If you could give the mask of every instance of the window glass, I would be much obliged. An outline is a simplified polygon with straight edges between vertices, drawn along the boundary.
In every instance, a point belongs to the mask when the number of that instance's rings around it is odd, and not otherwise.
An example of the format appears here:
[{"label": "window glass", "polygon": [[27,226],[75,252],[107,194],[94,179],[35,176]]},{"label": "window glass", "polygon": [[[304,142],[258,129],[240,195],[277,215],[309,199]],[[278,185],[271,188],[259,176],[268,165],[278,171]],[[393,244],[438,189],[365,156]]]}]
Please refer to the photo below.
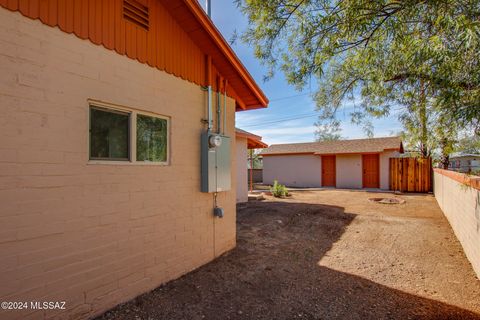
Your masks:
[{"label": "window glass", "polygon": [[92,107],[90,110],[90,159],[113,160],[129,160],[129,114],[127,113],[110,110],[101,109]]},{"label": "window glass", "polygon": [[167,120],[160,118],[137,114],[137,147],[136,155],[137,161],[166,162],[167,160]]}]

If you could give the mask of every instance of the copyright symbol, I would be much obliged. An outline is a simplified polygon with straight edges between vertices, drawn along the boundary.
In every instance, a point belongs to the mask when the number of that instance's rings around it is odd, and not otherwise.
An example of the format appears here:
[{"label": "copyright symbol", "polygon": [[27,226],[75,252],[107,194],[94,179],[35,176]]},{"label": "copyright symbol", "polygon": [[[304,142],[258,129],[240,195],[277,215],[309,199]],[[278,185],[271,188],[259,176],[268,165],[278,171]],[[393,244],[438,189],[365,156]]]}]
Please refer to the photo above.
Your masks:
[{"label": "copyright symbol", "polygon": [[8,303],[6,302],[2,302],[1,305],[2,310],[3,309],[7,309],[8,305]]}]

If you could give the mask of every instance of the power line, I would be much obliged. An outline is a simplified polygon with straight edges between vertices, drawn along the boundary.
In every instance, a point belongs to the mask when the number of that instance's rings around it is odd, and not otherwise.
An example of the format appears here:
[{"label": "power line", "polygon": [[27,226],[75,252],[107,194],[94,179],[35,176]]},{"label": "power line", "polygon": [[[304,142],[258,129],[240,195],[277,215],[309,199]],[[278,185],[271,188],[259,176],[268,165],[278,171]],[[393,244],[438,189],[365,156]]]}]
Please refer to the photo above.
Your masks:
[{"label": "power line", "polygon": [[269,102],[273,102],[278,101],[289,99],[302,96],[310,95],[312,93],[308,92],[310,93],[304,93],[288,96],[281,97],[279,98],[269,99]]},{"label": "power line", "polygon": [[[242,127],[248,128],[265,126],[268,125],[295,120],[313,117],[317,116],[320,114],[317,112],[312,112],[314,113],[309,113],[299,114],[283,118],[281,118],[269,121],[265,121],[252,124],[244,125]],[[406,108],[402,106],[391,110],[394,111],[399,111]],[[346,108],[346,110],[347,110],[352,108]]]},{"label": "power line", "polygon": [[269,125],[282,122],[286,122],[294,120],[302,119],[307,118],[314,117],[318,116],[318,112],[315,112],[315,113],[299,115],[292,117],[284,118],[276,120],[259,123],[248,125],[241,126],[246,128],[257,127],[262,126]]}]

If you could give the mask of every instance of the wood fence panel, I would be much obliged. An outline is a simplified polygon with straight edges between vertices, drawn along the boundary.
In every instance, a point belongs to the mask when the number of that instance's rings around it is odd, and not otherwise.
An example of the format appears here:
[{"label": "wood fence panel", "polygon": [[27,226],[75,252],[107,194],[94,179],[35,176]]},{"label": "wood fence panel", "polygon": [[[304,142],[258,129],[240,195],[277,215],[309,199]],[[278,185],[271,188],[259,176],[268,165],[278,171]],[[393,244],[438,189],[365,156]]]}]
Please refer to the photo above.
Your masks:
[{"label": "wood fence panel", "polygon": [[390,158],[390,171],[389,175],[390,179],[390,190],[405,192],[428,192],[432,191],[432,163],[430,158]]}]

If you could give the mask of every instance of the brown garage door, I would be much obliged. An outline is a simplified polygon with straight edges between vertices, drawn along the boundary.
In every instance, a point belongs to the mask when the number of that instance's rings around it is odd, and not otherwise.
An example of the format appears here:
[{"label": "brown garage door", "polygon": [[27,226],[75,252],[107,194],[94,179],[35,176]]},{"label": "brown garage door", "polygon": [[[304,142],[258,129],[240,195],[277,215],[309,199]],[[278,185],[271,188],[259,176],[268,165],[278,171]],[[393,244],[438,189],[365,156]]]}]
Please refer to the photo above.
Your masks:
[{"label": "brown garage door", "polygon": [[379,154],[367,154],[362,156],[363,179],[363,188],[379,188]]},{"label": "brown garage door", "polygon": [[327,187],[335,187],[336,185],[336,158],[333,154],[333,156],[322,156],[322,186]]}]

